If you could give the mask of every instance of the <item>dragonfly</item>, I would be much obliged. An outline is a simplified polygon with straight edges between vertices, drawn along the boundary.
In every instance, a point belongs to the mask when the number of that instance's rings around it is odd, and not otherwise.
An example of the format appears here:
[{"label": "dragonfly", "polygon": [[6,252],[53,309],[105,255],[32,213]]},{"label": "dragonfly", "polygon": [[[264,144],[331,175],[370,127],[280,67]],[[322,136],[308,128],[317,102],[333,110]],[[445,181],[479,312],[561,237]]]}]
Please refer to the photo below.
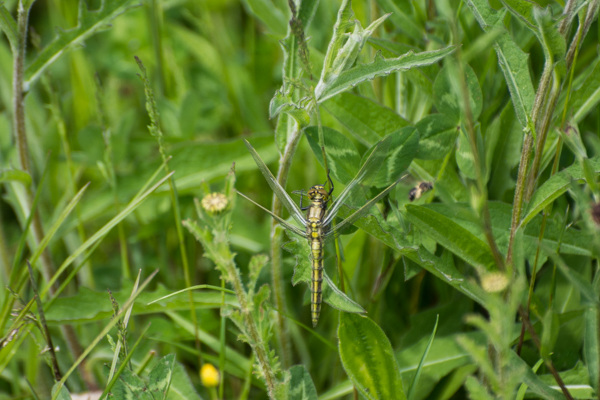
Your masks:
[{"label": "dragonfly", "polygon": [[[383,141],[378,144],[355,176],[335,199],[332,195],[334,187],[328,171],[327,178],[330,188],[326,190],[327,183],[312,186],[306,193],[301,191],[300,206],[295,202],[273,175],[257,152],[248,141],[244,139],[245,144],[270,187],[293,218],[302,228],[292,224],[256,202],[239,191],[237,193],[269,214],[283,227],[294,234],[307,240],[310,248],[311,264],[311,280],[310,287],[311,317],[313,328],[317,325],[321,311],[324,249],[324,244],[327,239],[338,236],[344,229],[350,226],[369,211],[371,207],[389,193],[402,178],[395,181],[378,194],[352,213],[346,218],[336,223],[334,228],[332,223],[343,205],[357,185],[370,177],[382,167],[385,155]],[[302,201],[305,194],[308,198],[309,205],[304,206]]]}]

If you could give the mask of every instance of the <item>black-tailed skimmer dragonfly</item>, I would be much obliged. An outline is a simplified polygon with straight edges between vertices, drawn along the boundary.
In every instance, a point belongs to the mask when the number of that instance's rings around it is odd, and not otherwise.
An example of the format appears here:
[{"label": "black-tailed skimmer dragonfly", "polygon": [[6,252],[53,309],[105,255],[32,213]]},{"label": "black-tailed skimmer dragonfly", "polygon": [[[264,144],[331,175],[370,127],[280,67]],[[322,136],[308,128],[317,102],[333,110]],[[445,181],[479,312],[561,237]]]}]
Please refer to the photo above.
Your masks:
[{"label": "black-tailed skimmer dragonfly", "polygon": [[286,229],[303,238],[307,239],[310,247],[311,261],[311,316],[313,327],[317,324],[321,309],[322,295],[324,240],[337,235],[367,213],[371,207],[389,193],[399,181],[398,179],[377,195],[332,228],[332,223],[338,212],[358,184],[370,178],[384,165],[387,152],[381,142],[376,146],[356,175],[336,198],[332,200],[333,184],[328,174],[330,188],[328,192],[325,188],[326,184],[313,186],[306,194],[310,205],[302,206],[302,196],[299,207],[285,190],[278,182],[255,150],[248,141],[244,140],[257,165],[271,188],[296,222],[304,228],[293,225],[238,191],[241,196],[250,201],[268,213]]}]

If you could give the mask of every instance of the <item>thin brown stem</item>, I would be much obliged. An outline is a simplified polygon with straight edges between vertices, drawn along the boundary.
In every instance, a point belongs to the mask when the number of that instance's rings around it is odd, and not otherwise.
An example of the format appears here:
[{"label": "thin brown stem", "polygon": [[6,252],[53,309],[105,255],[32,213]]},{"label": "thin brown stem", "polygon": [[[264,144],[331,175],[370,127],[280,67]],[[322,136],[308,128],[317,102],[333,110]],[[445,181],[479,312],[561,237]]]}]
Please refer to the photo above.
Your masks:
[{"label": "thin brown stem", "polygon": [[528,312],[521,307],[519,309],[519,313],[522,319],[523,324],[533,340],[534,343],[543,358],[547,368],[553,376],[558,385],[565,396],[569,400],[573,400],[573,398],[566,387],[562,379],[555,368],[550,358],[548,358],[541,354],[541,342],[536,332],[529,319]]}]

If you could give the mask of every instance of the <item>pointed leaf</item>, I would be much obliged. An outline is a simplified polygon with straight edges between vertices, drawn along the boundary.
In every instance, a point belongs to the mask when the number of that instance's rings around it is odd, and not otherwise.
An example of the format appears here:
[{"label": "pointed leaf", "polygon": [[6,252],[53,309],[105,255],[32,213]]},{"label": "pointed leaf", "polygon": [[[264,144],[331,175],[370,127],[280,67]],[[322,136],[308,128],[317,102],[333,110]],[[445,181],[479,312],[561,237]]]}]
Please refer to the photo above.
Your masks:
[{"label": "pointed leaf", "polygon": [[317,400],[317,392],[311,377],[304,365],[296,365],[290,368],[290,380],[288,384],[289,388],[288,393],[288,400]]},{"label": "pointed leaf", "polygon": [[98,10],[91,11],[87,8],[87,4],[84,0],[79,2],[79,8],[78,25],[74,28],[67,30],[58,31],[58,35],[51,43],[47,45],[26,69],[25,72],[26,80],[25,85],[28,86],[32,84],[46,68],[59,58],[70,46],[83,41],[98,30],[104,27],[113,19],[122,13],[126,11],[131,0],[113,0],[109,1],[103,0],[101,6]]},{"label": "pointed leaf", "polygon": [[369,147],[373,145],[383,137],[399,129],[410,124],[394,111],[368,98],[346,92],[334,97],[323,104],[322,107],[331,114],[359,141]]},{"label": "pointed leaf", "polygon": [[340,93],[350,89],[363,82],[374,78],[380,76],[388,75],[393,72],[429,65],[435,63],[456,50],[456,46],[449,46],[442,49],[417,53],[411,52],[397,58],[385,59],[379,52],[372,63],[359,65],[352,68],[341,73],[334,82],[323,87],[321,91],[315,93],[318,102],[320,103]]},{"label": "pointed leaf", "polygon": [[410,205],[406,205],[407,217],[418,228],[452,252],[473,266],[478,266],[490,269],[494,267],[495,263],[488,244],[481,239],[459,225],[451,219],[424,206]]},{"label": "pointed leaf", "polygon": [[403,388],[399,369],[390,342],[379,326],[367,317],[351,314],[341,313],[338,331],[340,359],[345,370],[357,389],[368,399],[379,399],[386,400],[391,399],[402,400],[406,399]]}]

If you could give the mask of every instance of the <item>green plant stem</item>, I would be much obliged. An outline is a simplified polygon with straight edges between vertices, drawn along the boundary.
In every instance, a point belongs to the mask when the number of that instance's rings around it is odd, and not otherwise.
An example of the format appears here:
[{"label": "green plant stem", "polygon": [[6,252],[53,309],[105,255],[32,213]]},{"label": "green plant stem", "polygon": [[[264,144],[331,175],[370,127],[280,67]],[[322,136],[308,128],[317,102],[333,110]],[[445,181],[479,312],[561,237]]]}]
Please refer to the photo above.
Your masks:
[{"label": "green plant stem", "polygon": [[[291,356],[291,352],[286,323],[284,316],[286,312],[285,301],[285,292],[282,275],[282,261],[281,248],[283,240],[283,229],[276,229],[279,225],[277,221],[273,219],[271,227],[271,249],[272,271],[272,282],[277,312],[278,337],[282,363],[285,369],[290,366]],[[301,137],[300,128],[296,127],[280,159],[278,172],[276,178],[280,185],[285,188],[293,155],[295,152]],[[276,215],[282,216],[282,204],[277,196],[273,193],[272,212]]]},{"label": "green plant stem", "polygon": [[[482,222],[484,233],[497,267],[502,270],[505,266],[503,258],[498,248],[493,235],[488,203],[488,195],[483,173],[484,164],[482,162],[482,158],[477,145],[477,136],[475,130],[472,111],[470,106],[469,95],[464,69],[461,62],[458,63],[459,73],[459,80],[465,115],[465,125],[474,160],[477,186],[482,203],[481,214]],[[457,58],[460,60],[460,48]],[[453,28],[456,25],[452,24]]]},{"label": "green plant stem", "polygon": [[13,126],[17,148],[17,152],[20,168],[24,171],[29,172],[28,147],[26,133],[25,121],[24,98],[25,94],[23,85],[24,81],[25,58],[27,35],[28,20],[30,7],[23,4],[23,0],[19,0],[18,7],[18,18],[17,22],[18,36],[16,50],[16,54],[13,54]]},{"label": "green plant stem", "polygon": [[525,136],[520,160],[517,180],[513,202],[513,210],[511,220],[511,225],[506,262],[507,267],[512,274],[512,269],[513,245],[516,232],[520,222],[523,206],[523,200],[528,167],[532,144],[533,146],[533,134],[528,130]]},{"label": "green plant stem", "polygon": [[229,280],[233,287],[240,305],[240,309],[246,325],[247,332],[251,341],[250,344],[257,358],[260,367],[265,378],[267,389],[270,399],[274,399],[275,393],[276,379],[270,364],[267,352],[251,312],[251,309],[248,303],[248,298],[243,285],[241,278],[233,260],[233,257],[227,249],[228,257],[219,257],[222,270],[226,271]]},{"label": "green plant stem", "polygon": [[[170,158],[167,155],[163,143],[163,134],[161,128],[158,110],[145,67],[140,59],[136,55],[135,59],[142,73],[141,78],[144,84],[146,99],[146,106],[151,122],[149,128],[151,135],[156,136],[159,151],[167,173],[171,172],[168,162]],[[169,192],[173,211],[173,215],[175,224],[186,286],[191,287],[192,283],[186,246],[183,231],[180,207],[178,200],[177,191],[174,177],[172,175],[168,181],[169,187]],[[199,337],[197,316],[194,305],[193,294],[190,290],[188,296],[190,311],[190,316],[194,327],[195,337],[195,345],[198,352],[198,365],[202,365],[201,345]]]}]

